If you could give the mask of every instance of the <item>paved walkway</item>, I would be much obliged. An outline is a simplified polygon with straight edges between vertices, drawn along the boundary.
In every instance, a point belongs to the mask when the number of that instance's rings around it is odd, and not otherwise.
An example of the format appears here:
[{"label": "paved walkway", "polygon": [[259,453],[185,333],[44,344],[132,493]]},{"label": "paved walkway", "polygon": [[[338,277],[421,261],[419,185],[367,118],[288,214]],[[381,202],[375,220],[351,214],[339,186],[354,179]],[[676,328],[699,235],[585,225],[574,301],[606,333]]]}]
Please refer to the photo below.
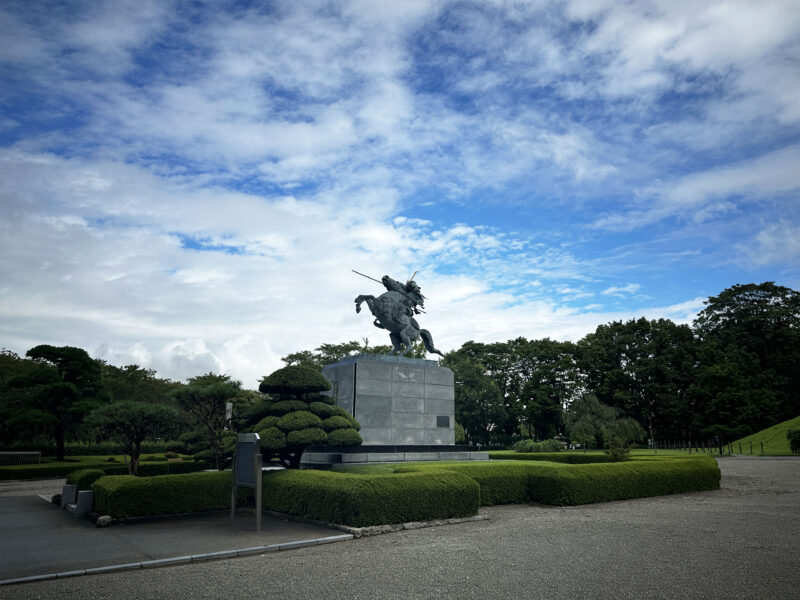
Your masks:
[{"label": "paved walkway", "polygon": [[[240,597],[323,598],[330,600],[417,598],[546,599],[732,599],[795,598],[800,584],[800,459],[727,458],[720,460],[724,487],[717,491],[564,508],[518,505],[484,508],[490,520],[410,531],[258,556],[39,582],[0,588],[0,598],[159,598],[182,599]],[[181,530],[166,530],[164,536],[183,535]]]},{"label": "paved walkway", "polygon": [[[175,559],[184,562],[209,559],[208,554],[224,552],[260,553],[317,542],[348,539],[341,531],[262,516],[262,531],[255,531],[255,515],[242,512],[232,522],[228,514],[97,528],[89,520],[78,519],[38,495],[52,496],[51,486],[64,480],[43,480],[35,482],[3,482],[0,486],[0,581],[18,578],[70,572]],[[0,585],[0,597],[10,588]]]}]

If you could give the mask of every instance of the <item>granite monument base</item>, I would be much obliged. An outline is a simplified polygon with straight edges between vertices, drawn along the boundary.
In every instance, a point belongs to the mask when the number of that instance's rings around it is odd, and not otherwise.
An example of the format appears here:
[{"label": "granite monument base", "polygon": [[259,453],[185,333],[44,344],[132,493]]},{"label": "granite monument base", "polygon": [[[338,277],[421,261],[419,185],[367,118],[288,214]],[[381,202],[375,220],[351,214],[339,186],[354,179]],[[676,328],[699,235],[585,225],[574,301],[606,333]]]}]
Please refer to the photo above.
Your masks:
[{"label": "granite monument base", "polygon": [[488,459],[487,453],[473,453],[468,446],[455,446],[454,383],[453,372],[435,361],[387,355],[360,354],[323,367],[323,374],[332,385],[331,394],[336,405],[346,410],[360,422],[363,445],[355,449],[339,451],[331,448],[309,448],[304,454],[301,463],[307,465],[418,461],[423,460],[451,460]]}]

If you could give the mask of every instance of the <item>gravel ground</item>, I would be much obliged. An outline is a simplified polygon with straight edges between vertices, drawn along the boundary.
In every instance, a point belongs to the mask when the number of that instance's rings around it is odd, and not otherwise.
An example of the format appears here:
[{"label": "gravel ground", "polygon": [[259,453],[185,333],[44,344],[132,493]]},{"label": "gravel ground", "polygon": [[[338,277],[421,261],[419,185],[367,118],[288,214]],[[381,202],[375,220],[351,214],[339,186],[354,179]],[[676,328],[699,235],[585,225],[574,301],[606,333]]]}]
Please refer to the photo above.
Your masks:
[{"label": "gravel ground", "polygon": [[727,458],[720,461],[724,487],[717,491],[564,508],[516,505],[486,508],[487,521],[409,531],[329,545],[246,558],[1,587],[2,598],[194,598],[256,597],[348,599],[428,598],[623,599],[629,598],[730,599],[797,598],[800,585],[800,459],[761,459]]}]

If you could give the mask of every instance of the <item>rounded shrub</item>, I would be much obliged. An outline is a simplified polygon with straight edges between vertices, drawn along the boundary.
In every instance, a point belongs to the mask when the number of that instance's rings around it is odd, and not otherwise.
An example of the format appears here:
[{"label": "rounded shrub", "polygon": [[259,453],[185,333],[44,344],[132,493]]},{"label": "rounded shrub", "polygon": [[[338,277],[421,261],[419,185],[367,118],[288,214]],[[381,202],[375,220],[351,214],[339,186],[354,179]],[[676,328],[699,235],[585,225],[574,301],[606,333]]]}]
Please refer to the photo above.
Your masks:
[{"label": "rounded shrub", "polygon": [[334,408],[336,416],[341,416],[348,420],[350,426],[358,431],[360,430],[361,426],[356,419],[345,410],[341,407],[335,406]]},{"label": "rounded shrub", "polygon": [[253,426],[253,431],[260,431],[271,427],[275,427],[280,419],[280,417],[276,416],[267,416],[260,420],[257,424]]},{"label": "rounded shrub", "polygon": [[329,405],[318,401],[309,403],[309,410],[316,415],[322,419],[326,419],[335,415],[336,413],[333,407]]},{"label": "rounded shrub", "polygon": [[297,365],[291,365],[278,370],[263,378],[258,391],[270,394],[287,394],[300,395],[312,392],[319,392],[331,389],[330,384],[320,372],[313,368]]},{"label": "rounded shrub", "polygon": [[280,429],[286,432],[301,430],[311,428],[322,428],[322,420],[318,417],[310,412],[306,411],[296,411],[287,414],[280,419],[276,426]]},{"label": "rounded shrub", "polygon": [[307,403],[297,400],[284,400],[270,404],[269,412],[273,415],[281,416],[294,411],[307,411],[309,407]]},{"label": "rounded shrub", "polygon": [[76,485],[78,490],[91,490],[91,487],[94,482],[105,475],[105,471],[98,469],[80,469],[70,473],[66,479],[66,483],[72,485]]},{"label": "rounded shrub", "polygon": [[353,428],[334,429],[328,433],[328,445],[335,447],[344,447],[360,445],[363,441],[359,433]]},{"label": "rounded shrub", "polygon": [[348,428],[352,428],[350,421],[344,417],[340,416],[333,416],[326,419],[322,422],[322,426],[325,431],[329,432],[338,429]]},{"label": "rounded shrub", "polygon": [[285,448],[287,445],[287,441],[286,434],[276,427],[272,427],[258,431],[260,439],[260,444],[262,448],[269,450],[279,450]]},{"label": "rounded shrub", "polygon": [[305,429],[290,431],[287,435],[287,442],[289,446],[305,446],[319,444],[323,444],[327,441],[328,437],[324,430],[314,427]]}]

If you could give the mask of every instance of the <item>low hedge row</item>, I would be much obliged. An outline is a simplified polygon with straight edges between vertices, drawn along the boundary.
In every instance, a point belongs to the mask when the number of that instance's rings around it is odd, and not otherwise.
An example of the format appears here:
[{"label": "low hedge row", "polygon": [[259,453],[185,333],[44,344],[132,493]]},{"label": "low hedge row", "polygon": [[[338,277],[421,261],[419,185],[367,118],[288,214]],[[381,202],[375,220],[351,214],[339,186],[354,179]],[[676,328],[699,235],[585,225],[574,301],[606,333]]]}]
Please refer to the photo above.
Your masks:
[{"label": "low hedge row", "polygon": [[92,490],[92,484],[98,479],[106,475],[104,471],[100,469],[85,468],[73,471],[66,476],[66,484],[71,485],[76,485],[79,491],[88,490]]},{"label": "low hedge row", "polygon": [[363,526],[468,516],[476,514],[480,503],[479,488],[475,481],[461,474],[446,471],[375,475],[360,475],[334,472],[290,470],[275,472],[264,478],[263,493],[263,504],[265,508],[308,518],[354,526]]},{"label": "low hedge row", "polygon": [[610,457],[604,454],[599,454],[595,453],[591,454],[575,453],[553,452],[514,452],[514,453],[499,451],[501,452],[489,452],[490,459],[497,460],[517,460],[540,461],[554,462],[570,464],[589,464],[610,462]]},{"label": "low hedge row", "polygon": [[[127,467],[120,463],[110,463],[105,461],[96,463],[78,463],[72,464],[66,463],[51,465],[47,464],[31,465],[24,465],[0,468],[0,480],[18,480],[57,477],[66,477],[72,472],[79,469],[101,469],[107,474],[119,475],[128,473]],[[139,463],[139,476],[147,476],[166,474],[172,474],[191,473],[211,469],[209,461],[179,461],[174,462],[167,462]]]},{"label": "low hedge row", "polygon": [[[520,461],[435,465],[401,466],[393,474],[363,474],[302,470],[276,471],[264,475],[263,508],[309,518],[354,526],[363,526],[474,515],[480,505],[532,502],[551,505],[573,505],[651,496],[719,489],[720,472],[715,460],[709,457],[633,460],[628,462],[575,465]],[[224,509],[229,507],[231,478],[230,471],[152,477],[104,476],[94,481],[95,511],[118,518],[188,513]],[[80,482],[97,474],[75,476]]]},{"label": "low hedge row", "polygon": [[[413,473],[398,475],[356,475],[330,472],[290,470],[265,474],[262,491],[262,504],[264,508],[308,518],[354,526],[363,526],[475,515],[479,506],[479,488],[475,481],[463,475],[451,472]],[[156,476],[145,478],[126,476],[105,476],[96,480],[92,486],[95,496],[95,511],[118,518],[152,515],[180,514],[229,508],[231,479],[230,471],[169,476]]]},{"label": "low hedge row", "polygon": [[99,513],[117,518],[123,518],[154,515],[182,514],[224,509],[230,506],[231,480],[231,472],[205,472],[176,475],[160,475],[149,477],[138,477],[127,475],[107,475],[96,480],[92,486],[95,501],[94,510]]},{"label": "low hedge row", "polygon": [[535,462],[517,462],[450,465],[441,467],[461,473],[475,480],[481,487],[481,505],[527,502],[555,505],[574,505],[651,496],[720,489],[720,470],[715,460],[709,457],[688,458],[665,458],[657,460],[634,460],[625,462],[576,465],[556,464],[542,464]]}]

